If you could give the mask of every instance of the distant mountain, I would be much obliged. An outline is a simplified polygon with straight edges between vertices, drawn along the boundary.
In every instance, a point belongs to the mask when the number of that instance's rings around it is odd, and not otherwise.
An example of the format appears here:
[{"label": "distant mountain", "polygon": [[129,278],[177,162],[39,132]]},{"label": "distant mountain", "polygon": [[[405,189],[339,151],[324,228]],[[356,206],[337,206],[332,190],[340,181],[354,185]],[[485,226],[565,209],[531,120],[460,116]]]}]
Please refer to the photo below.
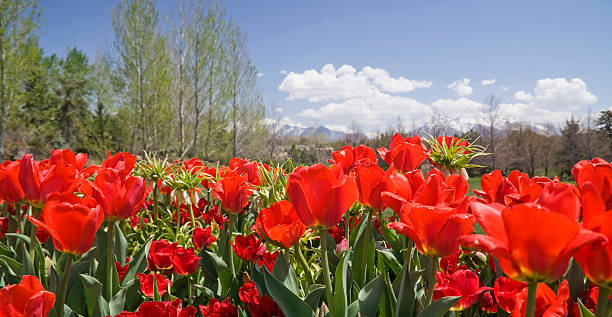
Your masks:
[{"label": "distant mountain", "polygon": [[311,127],[305,127],[286,124],[277,129],[277,135],[284,137],[307,137],[313,135],[313,134],[325,137],[327,141],[332,142],[338,141],[346,138],[347,134],[344,132],[330,129],[322,125],[318,126],[317,128]]}]

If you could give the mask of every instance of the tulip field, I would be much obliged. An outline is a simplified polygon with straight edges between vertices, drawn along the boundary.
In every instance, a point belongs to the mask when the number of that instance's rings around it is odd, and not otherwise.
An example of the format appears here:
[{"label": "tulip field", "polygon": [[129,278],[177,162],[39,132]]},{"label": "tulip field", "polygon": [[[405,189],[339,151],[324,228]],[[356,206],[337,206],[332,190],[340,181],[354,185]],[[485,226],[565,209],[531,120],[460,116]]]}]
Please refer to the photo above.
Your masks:
[{"label": "tulip field", "polygon": [[333,153],[327,165],[296,166],[289,160],[277,165],[233,157],[227,165],[208,164],[196,158],[174,161],[150,154],[111,153],[99,166],[87,162],[87,155],[64,149],[53,150],[48,158],[37,160],[30,155],[0,164],[0,316],[147,316],[180,317],[203,316],[225,317],[250,316],[322,317],[385,316],[407,317],[540,316],[612,316],[612,164],[601,158],[577,162],[572,171],[576,185],[514,171],[505,176],[498,169],[482,176],[479,188],[468,194],[467,172],[473,158],[487,154],[485,149],[454,137],[423,138],[395,135],[388,148],[345,147]]}]

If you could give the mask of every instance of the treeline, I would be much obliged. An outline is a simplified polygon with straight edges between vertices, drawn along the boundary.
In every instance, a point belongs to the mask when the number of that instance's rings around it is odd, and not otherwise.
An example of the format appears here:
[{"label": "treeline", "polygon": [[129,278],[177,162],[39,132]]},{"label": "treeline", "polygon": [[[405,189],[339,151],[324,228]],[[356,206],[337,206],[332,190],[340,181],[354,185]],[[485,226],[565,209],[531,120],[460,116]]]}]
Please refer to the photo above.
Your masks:
[{"label": "treeline", "polygon": [[[474,163],[485,166],[481,168],[473,168],[469,170],[471,176],[478,176],[496,169],[508,174],[513,170],[517,169],[532,175],[552,177],[559,176],[564,179],[571,179],[571,170],[575,163],[581,160],[599,157],[608,161],[612,160],[612,110],[603,110],[596,114],[590,114],[581,120],[569,117],[562,125],[548,124],[540,126],[521,122],[500,124],[493,120],[493,130],[490,124],[475,127],[463,133],[451,135],[457,137],[465,137],[470,141],[485,147],[490,155],[477,158]],[[388,128],[385,132],[379,134],[370,140],[360,133],[349,133],[344,140],[332,143],[321,142],[320,136],[314,135],[283,143],[288,156],[298,163],[306,164],[325,163],[331,156],[331,152],[339,149],[346,144],[354,146],[364,144],[373,148],[388,147],[394,134],[399,133],[405,136],[420,135],[425,137],[442,135],[444,128],[428,126],[417,129],[406,129],[403,125],[399,124]]]},{"label": "treeline", "polygon": [[115,39],[92,60],[76,47],[68,51],[65,57],[45,54],[38,42],[38,35],[44,27],[41,17],[41,10],[36,0],[0,1],[0,155],[2,159],[18,158],[26,152],[45,157],[52,148],[70,148],[101,159],[108,151],[129,151],[136,154],[151,150],[170,157],[197,156],[209,161],[226,161],[232,156],[265,157],[265,106],[256,85],[257,71],[248,53],[244,35],[219,2],[200,0],[177,1],[175,11],[162,13],[157,11],[154,0],[123,0],[113,8],[111,15]]}]

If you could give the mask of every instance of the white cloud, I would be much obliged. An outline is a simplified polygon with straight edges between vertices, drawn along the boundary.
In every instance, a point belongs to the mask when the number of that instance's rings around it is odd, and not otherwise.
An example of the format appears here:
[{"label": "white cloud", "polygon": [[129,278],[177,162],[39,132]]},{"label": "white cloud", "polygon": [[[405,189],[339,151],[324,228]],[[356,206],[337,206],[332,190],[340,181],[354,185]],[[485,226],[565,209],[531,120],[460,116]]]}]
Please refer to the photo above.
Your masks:
[{"label": "white cloud", "polygon": [[512,87],[508,86],[500,86],[500,88],[504,91],[506,91],[510,89]]},{"label": "white cloud", "polygon": [[407,79],[403,77],[391,77],[386,70],[367,66],[360,71],[358,71],[350,65],[343,65],[337,69],[331,64],[327,64],[319,71],[313,69],[307,70],[302,73],[289,72],[279,86],[278,89],[289,93],[288,100],[305,99],[311,102],[342,100],[354,98],[365,98],[382,92],[395,93],[399,93],[412,91],[418,88],[428,88],[433,84],[429,81]]},{"label": "white cloud", "polygon": [[286,75],[289,73],[285,70],[281,70],[280,73],[282,75]]},{"label": "white cloud", "polygon": [[465,78],[460,80],[456,80],[447,86],[450,89],[455,90],[458,96],[466,96],[472,94],[473,89],[469,85],[471,80],[467,78]]},{"label": "white cloud", "polygon": [[255,76],[259,77],[257,78],[262,77],[266,75],[265,73],[257,72],[257,75]]},{"label": "white cloud", "polygon": [[541,109],[547,109],[551,111],[557,111],[561,110],[568,111],[573,111],[585,105],[591,104],[597,101],[597,97],[591,93],[583,80],[579,78],[574,78],[569,81],[564,78],[545,78],[537,81],[533,93],[529,93],[522,91],[517,91],[514,95],[515,99],[521,101],[528,101],[530,106]]},{"label": "white cloud", "polygon": [[481,86],[486,86],[494,84],[496,81],[496,79],[485,79],[487,80],[482,80],[481,82]]},{"label": "white cloud", "polygon": [[[434,100],[428,103],[417,97],[406,96],[405,92],[420,88],[431,86],[431,82],[410,80],[403,77],[391,77],[386,70],[369,67],[365,67],[360,71],[349,65],[344,65],[337,69],[332,65],[326,65],[320,70],[307,70],[302,73],[288,72],[278,89],[287,92],[289,100],[301,99],[306,100],[311,104],[298,110],[298,117],[305,122],[315,122],[331,129],[342,131],[353,122],[357,123],[365,133],[377,130],[381,131],[401,120],[406,127],[419,127],[428,123],[432,113],[442,114],[449,119],[451,127],[460,130],[467,130],[475,124],[486,122],[482,111],[484,104],[468,97],[473,91],[468,78],[458,80],[447,86],[456,91],[460,97]],[[516,91],[513,95],[515,100],[501,105],[502,112],[500,122],[511,122],[522,121],[536,124],[549,122],[560,123],[576,111],[582,111],[583,107],[598,100],[588,89],[587,85],[579,78],[568,80],[562,78],[550,79],[537,80],[533,89]],[[510,89],[510,86],[500,86],[501,89]]]},{"label": "white cloud", "polygon": [[324,127],[334,131],[338,131],[349,134],[352,133],[351,129],[343,125],[337,124],[332,124],[328,125],[324,125]]}]

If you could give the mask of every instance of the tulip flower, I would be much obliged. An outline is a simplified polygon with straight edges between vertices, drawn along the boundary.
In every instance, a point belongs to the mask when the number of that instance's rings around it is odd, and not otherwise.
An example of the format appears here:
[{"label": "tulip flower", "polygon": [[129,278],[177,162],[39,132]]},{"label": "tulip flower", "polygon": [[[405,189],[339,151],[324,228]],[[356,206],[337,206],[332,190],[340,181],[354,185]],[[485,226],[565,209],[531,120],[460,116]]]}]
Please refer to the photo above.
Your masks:
[{"label": "tulip flower", "polygon": [[257,258],[257,265],[261,267],[265,265],[268,270],[268,271],[272,272],[273,270],[274,263],[275,263],[277,258],[280,253],[276,251],[272,253],[267,251],[263,253]]},{"label": "tulip flower", "polygon": [[401,221],[389,223],[388,227],[395,230],[399,233],[407,236],[414,241],[419,252],[427,256],[437,258],[451,256],[459,247],[459,237],[472,233],[475,221],[472,215],[460,211],[449,207],[414,206],[406,203],[398,215]]},{"label": "tulip flower", "polygon": [[246,177],[246,180],[251,184],[255,186],[261,186],[261,178],[259,168],[259,163],[255,161],[251,161],[244,159],[235,157],[229,160],[228,166],[230,170],[242,176]]},{"label": "tulip flower", "polygon": [[227,212],[231,214],[240,214],[245,209],[248,204],[248,199],[252,193],[246,177],[233,172],[230,173],[221,178],[214,186],[213,197],[222,203],[222,208]]},{"label": "tulip flower", "polygon": [[24,275],[20,283],[12,285],[8,285],[0,289],[0,317],[20,317],[37,316],[46,317],[55,302],[55,294],[49,291],[45,291],[41,283],[37,277],[28,275]]},{"label": "tulip flower", "polygon": [[203,317],[237,317],[238,315],[237,308],[230,302],[228,298],[220,302],[217,298],[212,298],[206,306],[202,305],[198,306]]},{"label": "tulip flower", "polygon": [[147,256],[148,265],[148,269],[152,271],[160,271],[171,270],[173,266],[173,258],[175,254],[177,246],[176,243],[172,244],[165,240],[157,240],[152,242],[150,246],[149,253]]},{"label": "tulip flower", "polygon": [[9,203],[16,203],[21,202],[25,198],[25,194],[22,188],[19,180],[20,170],[20,161],[6,161],[0,165],[0,201],[5,201]]},{"label": "tulip flower", "polygon": [[174,254],[172,258],[172,264],[175,272],[180,275],[187,275],[195,273],[198,267],[198,264],[201,257],[197,257],[193,248],[189,248],[177,247]]},{"label": "tulip flower", "polygon": [[128,271],[129,267],[130,258],[128,257],[127,256],[125,264],[126,262],[126,264],[122,266],[120,262],[118,261],[115,262],[115,267],[117,271],[118,275],[119,283],[122,283],[123,280]]},{"label": "tulip flower", "polygon": [[393,136],[389,149],[384,148],[380,148],[377,150],[379,154],[392,168],[405,172],[411,171],[417,168],[426,158],[426,150],[422,143],[420,136],[417,136],[404,138],[398,133]]},{"label": "tulip flower", "polygon": [[208,247],[218,240],[216,237],[212,236],[212,226],[205,227],[207,228],[196,227],[193,232],[192,237],[192,241],[196,249],[201,250],[204,246]]},{"label": "tulip flower", "polygon": [[464,236],[460,240],[463,246],[477,249],[492,255],[498,259],[503,270],[508,276],[514,279],[531,283],[535,283],[558,280],[566,271],[569,260],[581,247],[590,243],[607,241],[606,236],[582,228],[570,218],[562,214],[553,212],[546,208],[532,203],[527,203],[505,208],[500,204],[486,205],[479,203],[473,203],[471,207],[473,213],[480,225],[488,235],[477,234]]},{"label": "tulip flower", "polygon": [[80,255],[83,254],[89,250],[95,238],[95,234],[101,225],[103,220],[103,214],[96,200],[88,196],[79,197],[72,193],[54,193],[49,196],[43,212],[43,221],[27,216],[32,223],[45,229],[50,233],[56,249],[61,252]]},{"label": "tulip flower", "polygon": [[333,159],[329,159],[329,163],[338,165],[342,166],[344,174],[348,175],[351,170],[355,167],[361,164],[366,163],[377,163],[378,161],[375,151],[369,147],[362,145],[355,147],[349,146],[351,145],[347,145],[337,151],[332,153]]},{"label": "tulip flower", "polygon": [[495,298],[497,302],[501,309],[508,313],[514,310],[516,303],[515,297],[518,293],[527,288],[528,284],[524,282],[516,281],[510,278],[501,276],[495,280],[494,285],[494,292]]},{"label": "tulip flower", "polygon": [[305,227],[299,219],[295,210],[290,202],[284,200],[275,203],[269,207],[261,210],[257,216],[256,223],[257,230],[264,236],[270,240],[286,248],[289,248],[298,242],[306,230]]},{"label": "tulip flower", "polygon": [[25,194],[25,199],[34,206],[40,208],[44,205],[45,201],[50,194],[55,192],[60,193],[73,191],[78,184],[77,179],[78,172],[75,166],[63,164],[51,165],[47,168],[43,169],[39,169],[39,164],[33,158],[31,154],[26,154],[20,161],[20,167],[19,180],[22,188]]},{"label": "tulip flower", "polygon": [[580,190],[584,223],[587,224],[592,220],[596,219],[600,215],[612,209],[612,164],[600,158],[595,158],[591,161],[581,161],[576,164],[572,170],[572,173]]},{"label": "tulip flower", "polygon": [[118,221],[126,219],[138,212],[141,208],[148,194],[148,190],[145,183],[144,179],[140,177],[126,175],[122,176],[122,172],[111,168],[101,168],[96,176],[94,183],[102,194],[101,202],[103,207],[105,218],[110,221]]},{"label": "tulip flower", "polygon": [[266,251],[266,245],[261,243],[263,242],[255,237],[254,233],[247,236],[239,235],[235,237],[235,241],[232,245],[234,251],[238,256],[240,258],[245,261],[251,261],[258,258],[260,256]]},{"label": "tulip flower", "polygon": [[163,302],[155,301],[151,301],[142,303],[135,314],[136,315],[126,315],[124,316],[145,317],[195,317],[197,311],[195,307],[191,306],[181,307],[181,299],[174,299],[176,300]]},{"label": "tulip flower", "polygon": [[116,170],[121,177],[125,177],[131,173],[136,163],[136,156],[130,153],[124,152],[119,152],[112,156],[108,151],[107,159],[103,161],[100,167],[103,168],[108,168]]},{"label": "tulip flower", "polygon": [[[568,306],[567,301],[570,296],[568,280],[564,280],[559,287],[556,294],[550,287],[543,283],[539,283],[537,286],[535,302],[535,316],[566,316],[568,312]],[[528,290],[525,288],[516,295],[516,303],[510,314],[511,317],[519,317],[526,316]]]},{"label": "tulip flower", "polygon": [[0,238],[1,238],[7,233],[8,229],[9,222],[9,218],[4,217],[0,217]]},{"label": "tulip flower", "polygon": [[168,279],[162,275],[157,273],[146,274],[136,273],[140,283],[140,290],[145,296],[153,298],[155,294],[154,295],[154,290],[153,279],[154,277],[157,286],[157,290],[161,298],[167,292],[168,286],[172,286],[172,282]]},{"label": "tulip flower", "polygon": [[254,283],[252,282],[248,282],[243,285],[239,290],[239,296],[240,300],[246,304],[250,314],[253,317],[262,317],[275,316],[280,317],[284,316],[280,308],[270,297],[265,295],[261,296],[260,295]]},{"label": "tulip flower", "polygon": [[451,274],[441,272],[437,272],[436,276],[437,282],[434,288],[434,292],[433,297],[434,301],[443,297],[452,296],[461,296],[459,302],[452,307],[451,310],[460,311],[468,308],[476,302],[482,293],[488,290],[494,290],[490,287],[479,287],[479,282],[478,275],[472,271],[467,269],[460,269]]},{"label": "tulip flower", "polygon": [[383,169],[374,163],[364,163],[355,167],[353,171],[355,180],[359,195],[359,202],[375,210],[381,209],[383,205],[383,201],[381,195],[384,191],[394,192],[395,188],[389,176]]},{"label": "tulip flower", "polygon": [[287,182],[287,194],[299,217],[303,224],[307,227],[328,229],[335,226],[346,211],[357,199],[359,194],[355,182],[351,179],[342,173],[342,167],[333,164],[330,168],[320,164],[318,164],[308,167],[297,167],[289,176]]}]

